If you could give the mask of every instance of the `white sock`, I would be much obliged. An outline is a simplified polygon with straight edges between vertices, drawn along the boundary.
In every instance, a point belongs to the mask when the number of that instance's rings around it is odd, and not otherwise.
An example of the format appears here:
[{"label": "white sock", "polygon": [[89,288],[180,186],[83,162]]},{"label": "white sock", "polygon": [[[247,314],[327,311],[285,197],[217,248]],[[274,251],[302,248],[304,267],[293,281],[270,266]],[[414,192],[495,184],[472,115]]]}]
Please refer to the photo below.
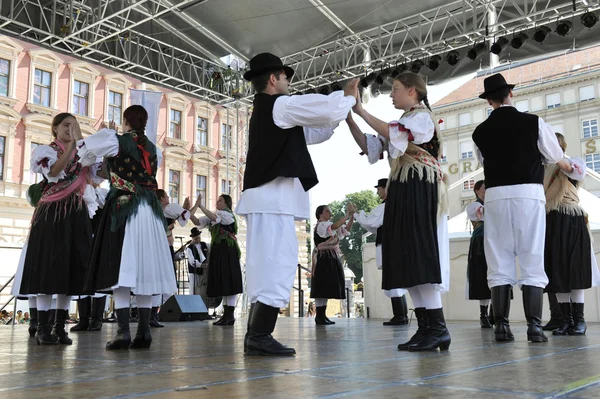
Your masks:
[{"label": "white sock", "polygon": [[440,292],[435,289],[432,284],[426,284],[418,286],[419,292],[423,301],[424,307],[427,309],[438,309],[442,308],[442,304]]},{"label": "white sock", "polygon": [[570,293],[556,293],[557,301],[560,303],[569,303],[570,301]]},{"label": "white sock", "polygon": [[161,295],[153,295],[152,298],[152,307],[159,307],[161,304]]},{"label": "white sock", "polygon": [[52,295],[40,294],[41,295],[37,295],[37,301],[38,311],[46,311],[50,310],[52,302]]},{"label": "white sock", "polygon": [[424,304],[420,293],[418,287],[410,287],[412,288],[408,288],[408,292],[410,295],[414,308],[424,308]]},{"label": "white sock", "polygon": [[318,307],[327,306],[328,299],[326,298],[316,298],[315,301],[315,306]]},{"label": "white sock", "polygon": [[115,309],[129,308],[131,299],[130,296],[130,287],[119,287],[113,290],[113,295],[115,302]]},{"label": "white sock", "polygon": [[32,296],[28,298],[28,304],[29,308],[36,308],[37,310],[37,298],[34,296]]},{"label": "white sock", "polygon": [[71,296],[69,296],[62,294],[57,294],[56,305],[56,309],[60,309],[69,310],[70,308]]},{"label": "white sock", "polygon": [[584,290],[580,289],[576,289],[578,290],[572,290],[570,294],[570,297],[573,303],[584,303]]},{"label": "white sock", "polygon": [[231,307],[235,307],[237,302],[238,296],[239,295],[230,295],[232,296],[227,296],[223,298],[224,303]]},{"label": "white sock", "polygon": [[137,305],[138,309],[145,308],[150,309],[152,306],[152,295],[136,295],[137,301]]},{"label": "white sock", "polygon": [[479,300],[480,307],[481,306],[488,306],[490,303],[490,299],[485,299],[483,300]]}]

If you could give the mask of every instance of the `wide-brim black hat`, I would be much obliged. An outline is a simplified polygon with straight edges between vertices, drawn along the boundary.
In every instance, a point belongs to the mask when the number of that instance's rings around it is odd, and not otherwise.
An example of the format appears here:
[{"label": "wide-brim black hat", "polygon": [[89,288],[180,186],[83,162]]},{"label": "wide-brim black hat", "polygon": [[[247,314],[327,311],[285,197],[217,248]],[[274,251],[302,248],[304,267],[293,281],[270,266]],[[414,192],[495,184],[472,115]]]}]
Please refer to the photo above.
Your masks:
[{"label": "wide-brim black hat", "polygon": [[199,230],[199,229],[195,227],[191,229],[191,232],[190,237],[193,237],[201,235],[201,230]]},{"label": "wide-brim black hat", "polygon": [[386,188],[388,180],[387,178],[381,178],[383,179],[379,179],[377,185],[376,184],[375,188],[383,187],[381,188]]},{"label": "wide-brim black hat", "polygon": [[486,99],[490,94],[495,92],[501,89],[508,88],[511,90],[516,86],[513,84],[508,84],[502,74],[498,73],[488,77],[484,81],[484,92],[478,97],[482,99]]},{"label": "wide-brim black hat", "polygon": [[262,53],[255,56],[249,61],[250,69],[243,74],[244,79],[250,81],[255,77],[265,72],[283,70],[289,80],[294,74],[294,70],[290,67],[283,64],[280,58],[270,53]]}]

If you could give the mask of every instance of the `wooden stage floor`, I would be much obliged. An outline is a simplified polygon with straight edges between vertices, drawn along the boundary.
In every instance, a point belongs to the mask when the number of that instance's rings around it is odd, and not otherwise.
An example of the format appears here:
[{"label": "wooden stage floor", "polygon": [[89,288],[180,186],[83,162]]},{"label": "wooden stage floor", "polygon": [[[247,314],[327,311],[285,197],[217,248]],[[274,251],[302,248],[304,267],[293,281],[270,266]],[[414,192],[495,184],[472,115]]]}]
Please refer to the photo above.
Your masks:
[{"label": "wooden stage floor", "polygon": [[105,324],[102,332],[70,333],[74,341],[72,346],[41,347],[29,338],[25,326],[0,326],[0,398],[120,398],[124,397],[165,398],[359,398],[547,398],[600,398],[600,325],[590,323],[587,337],[550,337],[547,344],[527,344],[525,323],[513,323],[514,343],[495,344],[491,330],[481,330],[476,322],[450,322],[452,344],[448,353],[419,353],[397,352],[396,345],[408,339],[416,327],[383,327],[379,319],[337,319],[334,326],[315,326],[313,319],[280,318],[274,337],[296,349],[299,354],[290,358],[244,357],[243,348],[246,320],[242,319],[232,327],[217,327],[207,322],[165,323],[165,328],[152,330],[154,340],[150,350],[108,352],[103,347],[116,330],[116,324]]}]

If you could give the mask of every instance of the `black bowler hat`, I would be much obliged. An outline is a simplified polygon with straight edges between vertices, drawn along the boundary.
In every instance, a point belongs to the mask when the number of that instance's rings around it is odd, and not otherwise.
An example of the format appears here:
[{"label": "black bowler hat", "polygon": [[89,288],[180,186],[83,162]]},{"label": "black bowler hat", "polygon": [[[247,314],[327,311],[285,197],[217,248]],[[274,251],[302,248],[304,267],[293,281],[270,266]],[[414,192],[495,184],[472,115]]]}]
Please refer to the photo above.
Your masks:
[{"label": "black bowler hat", "polygon": [[503,76],[499,72],[489,77],[484,80],[484,92],[478,97],[484,99],[485,99],[492,93],[504,88],[508,88],[511,90],[516,86],[513,84],[508,84]]},{"label": "black bowler hat", "polygon": [[376,184],[375,188],[383,187],[381,188],[386,188],[388,180],[387,178],[381,178],[383,179],[379,179],[377,185]]},{"label": "black bowler hat", "polygon": [[201,231],[196,227],[192,228],[191,232],[190,237],[195,237],[201,235]]},{"label": "black bowler hat", "polygon": [[244,73],[243,78],[249,81],[253,78],[265,72],[283,70],[289,80],[294,74],[294,70],[290,67],[283,64],[280,58],[270,53],[262,53],[253,57],[249,62],[250,70]]}]

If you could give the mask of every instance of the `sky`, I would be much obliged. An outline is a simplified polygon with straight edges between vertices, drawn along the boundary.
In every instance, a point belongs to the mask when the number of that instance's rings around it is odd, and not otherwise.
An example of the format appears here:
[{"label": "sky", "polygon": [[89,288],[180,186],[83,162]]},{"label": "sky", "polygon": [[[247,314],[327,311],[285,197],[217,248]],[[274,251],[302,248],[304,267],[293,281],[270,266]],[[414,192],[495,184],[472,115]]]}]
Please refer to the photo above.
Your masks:
[{"label": "sky", "polygon": [[[343,200],[346,194],[364,190],[371,190],[375,191],[374,187],[379,179],[388,177],[389,171],[389,165],[386,158],[373,165],[369,164],[366,155],[360,156],[360,149],[353,139],[345,121],[339,125],[331,139],[318,145],[310,145],[309,149],[319,180],[319,184],[310,190],[311,214],[313,216],[317,206]],[[394,109],[389,95],[382,94],[376,99],[371,98],[364,107],[373,115],[384,121],[398,120],[402,111]],[[428,97],[431,105],[473,78],[476,74],[471,74],[451,80],[442,84],[428,87]],[[373,134],[374,132],[361,118],[355,115],[354,119],[364,132]]]}]

